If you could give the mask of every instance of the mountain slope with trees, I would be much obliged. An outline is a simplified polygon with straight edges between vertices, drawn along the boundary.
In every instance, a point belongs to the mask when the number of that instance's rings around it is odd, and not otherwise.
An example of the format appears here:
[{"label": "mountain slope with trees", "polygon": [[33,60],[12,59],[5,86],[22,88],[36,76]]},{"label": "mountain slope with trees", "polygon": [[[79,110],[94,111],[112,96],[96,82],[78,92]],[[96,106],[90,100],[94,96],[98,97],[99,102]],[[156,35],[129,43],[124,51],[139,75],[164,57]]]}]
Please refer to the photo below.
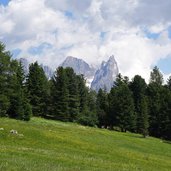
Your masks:
[{"label": "mountain slope with trees", "polygon": [[103,128],[113,129],[124,132],[128,131],[141,134],[145,137],[150,136],[171,140],[171,76],[168,80],[166,85],[163,85],[163,77],[160,70],[155,66],[150,75],[150,81],[148,85],[141,76],[137,75],[130,81],[128,77],[119,74],[109,93],[106,89],[107,88],[101,89],[97,93],[86,86],[86,81],[83,75],[77,75],[72,68],[68,68],[58,67],[54,75],[51,79],[47,79],[43,69],[37,62],[30,64],[29,69],[29,73],[25,76],[21,63],[11,58],[11,53],[5,50],[5,47],[1,42],[0,47],[0,117],[9,117],[29,121],[32,115],[67,122],[76,122],[83,125],[96,126]]}]

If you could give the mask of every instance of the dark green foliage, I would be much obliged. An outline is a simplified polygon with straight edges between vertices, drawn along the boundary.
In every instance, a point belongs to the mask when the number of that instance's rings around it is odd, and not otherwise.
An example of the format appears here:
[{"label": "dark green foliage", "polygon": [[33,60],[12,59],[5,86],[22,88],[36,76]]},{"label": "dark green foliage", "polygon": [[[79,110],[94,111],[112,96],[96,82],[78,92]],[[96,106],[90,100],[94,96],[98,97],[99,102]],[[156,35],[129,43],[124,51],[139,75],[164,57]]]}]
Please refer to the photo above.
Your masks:
[{"label": "dark green foliage", "polygon": [[0,108],[0,116],[5,116],[7,115],[7,111],[9,107],[10,103],[9,98],[9,82],[8,82],[10,75],[10,71],[9,73],[10,67],[10,60],[11,56],[9,52],[7,51],[5,51],[5,46],[0,41],[0,105],[1,103]]},{"label": "dark green foliage", "polygon": [[170,135],[171,131],[171,92],[167,87],[163,87],[161,91],[161,97],[160,95],[161,105],[160,111],[161,119],[161,128],[160,126],[161,132],[161,137],[165,139],[171,139],[171,133]]},{"label": "dark green foliage", "polygon": [[90,111],[92,111],[96,113],[97,108],[96,104],[97,98],[97,93],[94,91],[90,89],[88,93],[88,100],[87,104]]},{"label": "dark green foliage", "polygon": [[44,116],[47,111],[46,108],[47,104],[48,90],[48,81],[43,70],[40,65],[36,62],[32,64],[31,64],[29,68],[29,74],[28,74],[26,82],[27,88],[28,99],[30,100],[30,103],[32,106],[33,115],[38,116]]},{"label": "dark green foliage", "polygon": [[170,91],[171,89],[171,76],[170,76],[167,81],[167,86]]},{"label": "dark green foliage", "polygon": [[[162,124],[164,121],[165,115],[163,111],[163,110],[165,111],[167,109],[163,109],[162,106],[166,106],[165,105],[166,100],[164,100],[165,98],[166,94],[163,94],[163,91],[165,91],[165,89],[162,85],[163,80],[163,76],[162,75],[157,67],[154,67],[153,71],[151,73],[150,83],[148,86],[148,91],[149,105],[150,123],[149,129],[150,135],[158,137],[161,137],[162,135],[163,124]],[[164,104],[163,102],[164,101]]]},{"label": "dark green foliage", "polygon": [[29,120],[32,112],[31,111],[27,112],[26,111],[25,105],[29,106],[24,90],[24,85],[23,83],[24,79],[24,75],[22,67],[20,63],[19,63],[15,60],[11,60],[11,58],[10,53],[5,51],[5,46],[2,44],[0,44],[0,66],[1,64],[0,71],[0,116],[7,116],[18,119],[25,120]]},{"label": "dark green foliage", "polygon": [[54,76],[52,80],[51,94],[52,98],[52,112],[56,119],[58,119],[62,121],[69,121],[69,96],[68,83],[68,79],[66,74],[66,70],[64,68],[60,67],[56,70],[56,71]]},{"label": "dark green foliage", "polygon": [[32,109],[30,104],[26,101],[25,101],[23,105],[24,111],[23,120],[28,121],[29,121],[31,116],[32,116]]},{"label": "dark green foliage", "polygon": [[85,80],[83,76],[81,75],[76,75],[73,70],[72,68],[65,68],[59,67],[56,72],[52,80],[51,91],[51,95],[52,99],[51,101],[52,107],[51,105],[52,112],[51,112],[55,119],[57,119],[63,121],[75,121],[85,125],[93,126],[97,123],[96,108],[96,93],[92,91],[89,91],[85,84]]},{"label": "dark green foliage", "polygon": [[88,106],[87,107],[88,103],[88,89],[85,84],[86,84],[86,82],[83,75],[79,75],[77,76],[78,86],[79,97],[80,105],[80,113],[81,113],[87,110]]},{"label": "dark green foliage", "polygon": [[68,101],[69,113],[69,117],[70,119],[68,120],[72,121],[76,120],[77,117],[79,113],[79,105],[80,105],[79,101],[79,97],[78,82],[76,74],[75,74],[73,69],[71,68],[66,68],[65,70],[67,78],[67,86],[69,94]]},{"label": "dark green foliage", "polygon": [[108,97],[107,92],[105,90],[99,89],[97,96],[97,114],[99,123],[98,126],[100,127],[104,126],[102,127],[107,127],[109,122],[108,119],[108,108],[109,110]]},{"label": "dark green foliage", "polygon": [[144,138],[148,135],[149,121],[148,108],[147,103],[147,99],[146,97],[142,95],[142,97],[140,98],[138,106],[139,108],[138,112],[140,112],[137,115],[137,131],[143,135],[144,137]]},{"label": "dark green foliage", "polygon": [[138,106],[137,104],[139,100],[142,96],[143,95],[147,94],[146,93],[146,90],[147,86],[145,81],[141,76],[137,75],[133,78],[133,79],[131,83],[130,84],[130,89],[131,89],[133,93],[134,99],[136,105],[135,106],[136,110],[138,110]]},{"label": "dark green foliage", "polygon": [[126,132],[127,130],[131,131],[135,129],[135,119],[134,104],[132,96],[132,92],[129,90],[128,86],[123,80],[121,76],[119,76],[116,81],[115,85],[111,90],[109,97],[110,111],[110,119],[111,117],[110,123],[112,126],[115,125],[121,128],[121,132],[122,131]]},{"label": "dark green foliage", "polygon": [[0,116],[2,117],[3,116],[7,116],[7,111],[10,105],[9,99],[6,95],[0,94]]},{"label": "dark green foliage", "polygon": [[98,124],[98,120],[97,116],[95,112],[89,110],[85,110],[85,111],[81,113],[78,117],[77,122],[83,125],[88,126],[94,126]]},{"label": "dark green foliage", "polygon": [[133,93],[135,109],[136,117],[136,127],[135,132],[137,132],[143,134],[144,138],[148,133],[148,128],[149,124],[148,117],[148,102],[146,96],[146,92],[147,86],[144,79],[141,76],[137,75],[136,75],[133,79],[131,83],[130,84],[130,88]]},{"label": "dark green foliage", "polygon": [[77,77],[78,83],[79,101],[80,105],[79,110],[80,108],[80,113],[77,118],[77,122],[78,122],[85,125],[94,126],[98,123],[98,120],[96,110],[96,94],[95,92],[88,89],[88,87],[86,87],[86,80],[85,80],[83,75],[78,75]]},{"label": "dark green foliage", "polygon": [[[97,125],[99,121],[97,116],[96,107],[96,92],[95,92],[91,90],[87,91],[89,90],[85,87],[85,91],[84,92],[86,96],[83,96],[82,103],[85,99],[86,103],[87,104],[82,106],[84,107],[79,109],[85,109],[81,112],[80,113],[77,118],[77,122],[81,124],[89,126],[93,126]],[[80,94],[80,98],[81,100],[81,96]]]},{"label": "dark green foliage", "polygon": [[147,94],[148,92],[149,104],[149,113],[150,117],[149,119],[150,123],[149,132],[150,130],[150,135],[151,135],[155,136],[160,137],[160,131],[161,119],[162,119],[160,115],[161,103],[160,95],[161,91],[161,87],[157,84],[155,83],[151,83],[148,85]]},{"label": "dark green foliage", "polygon": [[[28,100],[26,96],[25,90],[24,83],[23,84],[25,78],[24,77],[24,73],[21,64],[14,60],[12,61],[11,62],[11,68],[13,71],[13,73],[10,80],[10,91],[11,89],[10,96],[10,106],[8,110],[8,113],[10,117],[15,118],[22,120],[29,120],[32,114],[32,111],[27,112],[26,106],[29,106]],[[26,118],[28,119],[25,119]]]}]

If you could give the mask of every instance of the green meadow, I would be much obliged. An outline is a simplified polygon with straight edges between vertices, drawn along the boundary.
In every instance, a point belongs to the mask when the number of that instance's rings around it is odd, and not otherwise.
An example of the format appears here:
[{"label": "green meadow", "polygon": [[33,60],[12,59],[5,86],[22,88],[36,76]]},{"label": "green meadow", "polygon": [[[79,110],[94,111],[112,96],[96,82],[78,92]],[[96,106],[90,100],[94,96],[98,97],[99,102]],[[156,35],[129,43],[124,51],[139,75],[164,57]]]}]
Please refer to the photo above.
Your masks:
[{"label": "green meadow", "polygon": [[[63,122],[47,120],[39,118],[33,118],[28,122],[21,121],[5,118],[0,118],[0,128],[4,128],[4,130],[0,130],[0,171],[80,171],[102,171],[100,170],[109,171],[171,171],[171,145],[169,142],[165,142],[160,139],[149,137],[145,139],[140,135],[129,133],[123,133],[101,129],[82,126],[74,123],[63,123]],[[10,134],[11,129],[17,130],[19,134]]]}]

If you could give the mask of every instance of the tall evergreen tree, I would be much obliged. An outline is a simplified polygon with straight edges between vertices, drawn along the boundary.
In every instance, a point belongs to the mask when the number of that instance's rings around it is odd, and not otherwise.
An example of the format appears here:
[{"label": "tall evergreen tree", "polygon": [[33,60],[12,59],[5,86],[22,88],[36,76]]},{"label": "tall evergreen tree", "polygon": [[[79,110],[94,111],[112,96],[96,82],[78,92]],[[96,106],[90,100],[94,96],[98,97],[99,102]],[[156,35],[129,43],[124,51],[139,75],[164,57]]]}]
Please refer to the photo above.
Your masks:
[{"label": "tall evergreen tree", "polygon": [[10,117],[19,119],[24,120],[25,120],[29,121],[32,113],[31,107],[26,96],[26,94],[24,90],[24,73],[22,67],[20,62],[19,64],[16,60],[12,60],[14,61],[11,61],[11,70],[14,72],[11,72],[10,87],[11,92],[10,93],[10,106],[8,110],[8,113]]},{"label": "tall evergreen tree", "polygon": [[10,75],[9,71],[10,69],[10,62],[11,54],[7,51],[5,50],[5,46],[4,44],[0,42],[0,116],[7,116],[7,111],[9,107],[10,103],[9,96],[9,91],[8,86],[9,88],[9,82],[8,82]]},{"label": "tall evergreen tree", "polygon": [[154,68],[150,75],[150,84],[148,86],[147,93],[148,91],[149,107],[149,111],[150,117],[149,115],[150,124],[149,131],[150,135],[158,137],[161,137],[161,130],[162,116],[163,118],[161,111],[161,97],[162,89],[163,77],[161,73],[157,67],[154,67]]},{"label": "tall evergreen tree", "polygon": [[69,113],[69,96],[68,83],[68,79],[66,74],[66,70],[62,67],[59,67],[56,71],[54,76],[52,80],[51,97],[52,95],[52,109],[53,115],[54,115],[56,119],[64,121],[69,121],[70,118]]},{"label": "tall evergreen tree", "polygon": [[110,112],[110,118],[111,116],[114,118],[115,122],[111,122],[111,124],[116,124],[116,126],[120,127],[122,132],[123,130],[124,132],[128,130],[131,131],[135,129],[135,119],[134,104],[133,100],[132,93],[129,89],[127,84],[124,81],[120,75],[116,80],[115,86],[112,88],[109,96]]},{"label": "tall evergreen tree", "polygon": [[38,116],[45,116],[47,111],[47,106],[48,88],[48,81],[42,68],[37,62],[33,63],[32,63],[29,68],[29,73],[27,77],[26,83],[27,87],[28,97],[30,101],[31,106],[32,104],[33,115]]},{"label": "tall evergreen tree", "polygon": [[79,104],[80,106],[79,100],[79,96],[78,83],[76,74],[75,74],[73,69],[71,68],[66,68],[65,70],[67,78],[67,86],[69,94],[68,100],[69,114],[70,121],[72,121],[76,120],[77,117],[79,113]]},{"label": "tall evergreen tree", "polygon": [[108,121],[108,108],[109,110],[108,97],[107,92],[105,90],[99,89],[97,96],[97,113],[99,124],[98,126],[100,127],[104,126],[107,127],[109,122]]},{"label": "tall evergreen tree", "polygon": [[130,88],[133,93],[135,107],[136,119],[136,132],[141,133],[145,136],[143,137],[145,137],[148,131],[148,124],[149,126],[148,119],[148,108],[147,101],[148,103],[146,96],[146,92],[147,86],[144,79],[141,76],[137,75],[133,78],[133,79],[131,83],[130,84]]},{"label": "tall evergreen tree", "polygon": [[88,87],[86,87],[86,80],[85,80],[83,75],[77,75],[78,86],[79,96],[79,100],[80,108],[79,106],[80,112],[80,114],[78,116],[77,121],[82,124],[85,125],[93,126],[97,125],[97,117],[96,112],[94,107],[95,107],[94,101],[95,95],[94,97],[93,92],[89,91]]}]

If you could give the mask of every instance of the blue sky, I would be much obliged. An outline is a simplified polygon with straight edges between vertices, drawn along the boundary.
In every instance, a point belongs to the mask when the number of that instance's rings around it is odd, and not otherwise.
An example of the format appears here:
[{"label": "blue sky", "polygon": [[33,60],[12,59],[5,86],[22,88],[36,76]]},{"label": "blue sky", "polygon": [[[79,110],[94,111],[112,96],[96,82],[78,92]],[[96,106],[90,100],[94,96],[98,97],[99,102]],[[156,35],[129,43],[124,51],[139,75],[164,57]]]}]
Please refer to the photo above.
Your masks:
[{"label": "blue sky", "polygon": [[8,4],[9,0],[0,0],[0,4],[7,6],[6,5]]},{"label": "blue sky", "polygon": [[170,74],[171,72],[171,56],[168,56],[168,57],[164,59],[160,59],[157,64],[157,66],[161,69],[164,74]]},{"label": "blue sky", "polygon": [[137,74],[141,75],[148,80],[149,74],[153,66],[157,64],[164,74],[168,75],[171,74],[171,12],[170,8],[171,4],[171,0],[164,0],[161,5],[161,0],[155,0],[155,5],[153,0],[132,0],[128,1],[122,0],[113,1],[109,0],[86,0],[82,1],[74,0],[64,0],[60,1],[50,0],[24,0],[20,1],[12,0],[8,6],[8,0],[0,0],[0,4],[5,7],[0,8],[0,23],[2,23],[0,29],[0,40],[5,43],[7,47],[12,53],[14,58],[24,57],[31,61],[37,60],[40,62],[55,68],[69,55],[82,58],[84,60],[93,65],[98,65],[104,60],[108,59],[110,55],[114,55],[118,63],[120,72],[124,75],[131,77]]}]

